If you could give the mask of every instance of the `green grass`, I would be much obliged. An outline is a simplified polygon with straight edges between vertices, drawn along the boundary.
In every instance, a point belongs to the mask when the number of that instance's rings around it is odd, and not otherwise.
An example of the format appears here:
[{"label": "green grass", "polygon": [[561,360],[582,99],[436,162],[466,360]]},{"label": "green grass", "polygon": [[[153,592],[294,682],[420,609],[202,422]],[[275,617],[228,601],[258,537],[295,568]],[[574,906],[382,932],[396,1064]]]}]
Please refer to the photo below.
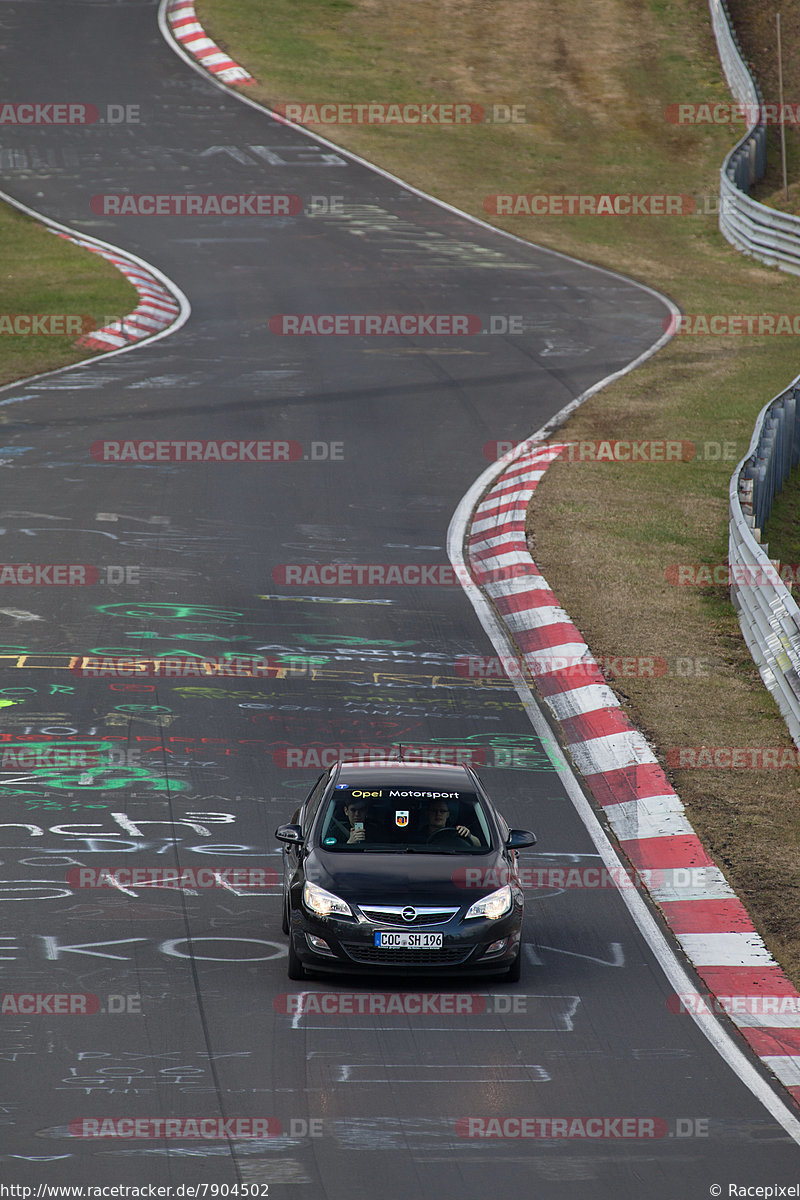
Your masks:
[{"label": "green grass", "polygon": [[776,498],[762,537],[763,542],[768,544],[769,555],[773,559],[778,559],[784,564],[800,564],[800,468],[795,468],[786,482],[783,489]]},{"label": "green grass", "polygon": [[[139,302],[136,290],[116,268],[98,255],[85,250],[52,233],[32,219],[5,205],[0,205],[0,314],[61,314],[90,316],[99,328],[110,319],[131,312]],[[1,339],[0,385],[93,356],[91,351],[75,345],[75,336],[25,335],[4,334]]]}]

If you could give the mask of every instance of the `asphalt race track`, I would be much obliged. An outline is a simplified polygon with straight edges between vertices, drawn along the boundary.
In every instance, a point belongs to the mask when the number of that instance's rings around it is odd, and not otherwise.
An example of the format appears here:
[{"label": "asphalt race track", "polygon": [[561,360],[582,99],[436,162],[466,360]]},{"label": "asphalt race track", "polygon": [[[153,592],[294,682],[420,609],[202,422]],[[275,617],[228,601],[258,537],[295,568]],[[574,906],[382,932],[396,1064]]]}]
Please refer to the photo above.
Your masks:
[{"label": "asphalt race track", "polygon": [[[139,349],[0,392],[2,562],[96,566],[98,583],[7,587],[0,600],[2,841],[0,1184],[257,1184],[298,1199],[383,1198],[521,1196],[668,1200],[708,1196],[711,1184],[797,1183],[798,1147],[730,1069],[689,1016],[674,1013],[668,983],[614,888],[529,890],[525,963],[521,984],[287,981],[278,887],[81,888],[81,869],[161,868],[281,870],[274,832],[316,780],[325,749],[397,745],[468,749],[509,822],[538,833],[524,868],[599,864],[595,849],[510,686],[484,686],[457,674],[459,656],[494,653],[460,586],[306,582],[286,565],[391,564],[445,568],[445,534],[457,502],[486,465],[485,444],[528,436],[585,389],[646,351],[660,336],[666,305],[636,284],[484,230],[224,94],[176,57],[159,33],[156,5],[140,0],[2,0],[0,17],[10,100],[138,106],[139,122],[2,128],[0,175],[7,193],[40,213],[141,256],[164,272],[189,298],[192,317],[177,333]],[[268,325],[278,314],[391,313],[525,317],[521,335],[283,336]],[[104,216],[91,197],[118,193],[298,195],[301,211],[273,216]],[[145,439],[293,443],[292,462],[100,461],[92,445]],[[86,677],[70,669],[78,659],[129,655],[267,659],[273,666],[264,676]],[[608,1137],[468,1137],[490,1118],[609,1118]],[[220,1137],[90,1136],[97,1118],[217,1120]],[[87,995],[86,1012],[14,1012],[8,995]],[[614,1118],[630,1118],[659,1136],[614,1137]],[[390,995],[401,1011],[369,1012],[367,998]]]}]

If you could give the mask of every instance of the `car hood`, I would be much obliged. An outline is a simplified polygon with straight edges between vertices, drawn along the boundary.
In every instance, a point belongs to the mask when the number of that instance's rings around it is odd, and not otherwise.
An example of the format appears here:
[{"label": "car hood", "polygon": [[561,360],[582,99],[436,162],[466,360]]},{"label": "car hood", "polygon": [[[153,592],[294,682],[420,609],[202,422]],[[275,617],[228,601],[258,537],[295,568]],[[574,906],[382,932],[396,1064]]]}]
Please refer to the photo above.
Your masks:
[{"label": "car hood", "polygon": [[508,867],[499,850],[483,854],[460,854],[337,852],[313,850],[306,859],[305,875],[308,880],[356,904],[401,902],[423,904],[446,901],[459,906],[493,892],[507,880]]}]

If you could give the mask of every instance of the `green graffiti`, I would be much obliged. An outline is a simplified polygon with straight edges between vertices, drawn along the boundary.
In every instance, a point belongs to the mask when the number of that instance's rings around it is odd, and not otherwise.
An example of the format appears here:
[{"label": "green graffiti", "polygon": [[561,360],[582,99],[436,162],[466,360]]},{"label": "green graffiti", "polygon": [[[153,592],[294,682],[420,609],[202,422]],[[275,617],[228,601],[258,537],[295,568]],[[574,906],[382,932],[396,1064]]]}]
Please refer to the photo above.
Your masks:
[{"label": "green graffiti", "polygon": [[111,647],[97,647],[91,648],[87,651],[87,655],[94,655],[102,657],[134,657],[142,654],[142,650],[126,646],[113,646]]},{"label": "green graffiti", "polygon": [[[565,772],[569,769],[547,751],[557,751],[556,743],[550,739],[521,734],[494,734],[489,733],[468,735],[457,739],[458,743],[478,748],[485,748],[492,751],[494,761],[486,765],[509,769],[550,771]],[[452,744],[453,738],[430,738],[430,744]]]},{"label": "green graffiti", "polygon": [[109,767],[93,771],[91,775],[87,772],[60,773],[57,769],[45,769],[31,772],[35,779],[28,788],[7,789],[0,781],[0,795],[34,795],[43,790],[98,792],[115,791],[140,785],[152,792],[170,792],[188,790],[189,784],[183,781],[161,779],[154,776],[146,767]]},{"label": "green graffiti", "polygon": [[[13,794],[21,795],[34,793],[46,789],[74,791],[78,789],[88,791],[115,791],[138,784],[148,787],[152,792],[186,790],[189,784],[179,781],[166,781],[156,778],[145,767],[107,767],[90,771],[82,770],[64,774],[55,768],[47,768],[30,772],[36,779],[30,788],[16,790]],[[7,794],[6,790],[0,781],[0,791]]]},{"label": "green graffiti", "polygon": [[3,792],[5,796],[18,794],[27,795],[24,805],[25,809],[29,811],[41,810],[50,811],[70,811],[74,812],[88,810],[107,810],[111,805],[112,801],[104,802],[89,802],[85,799],[75,800],[68,800],[64,797],[52,798],[33,797],[26,793],[17,793],[8,789]]},{"label": "green graffiti", "polygon": [[[151,658],[193,658],[203,662],[209,657],[208,653],[197,652],[189,650],[184,647],[173,647],[169,649],[160,649],[156,651],[150,648],[126,646],[102,647],[90,648],[88,654],[103,657],[122,657],[128,659],[132,659],[144,657]],[[187,638],[185,640],[205,640],[217,642],[222,641],[242,640],[253,641],[248,638],[239,639],[215,638],[210,637],[201,639]],[[227,657],[239,657],[233,652],[229,652]],[[181,639],[182,635],[176,635],[175,640]],[[169,640],[165,637],[161,637],[162,641]]]},{"label": "green graffiti", "polygon": [[191,658],[200,661],[205,661],[209,655],[189,650],[183,647],[157,651],[136,647],[124,646],[126,647],[109,647],[91,648],[89,654],[105,657],[122,657],[127,659],[148,658],[173,658],[177,657],[187,659]]},{"label": "green graffiti", "polygon": [[196,697],[214,700],[233,699],[245,701],[249,701],[261,699],[274,700],[274,692],[256,692],[245,690],[227,690],[223,688],[195,686],[174,688],[175,695],[190,697]]},{"label": "green graffiti", "polygon": [[499,748],[494,751],[494,759],[493,766],[501,768],[531,771],[548,771],[565,772],[569,769],[560,763],[551,759],[546,751],[546,747],[542,744],[541,748],[519,749],[505,749]]},{"label": "green graffiti", "polygon": [[[319,655],[302,655],[287,653],[280,653],[274,657],[277,663],[287,667],[292,667],[298,670],[319,667],[331,661],[329,656]],[[252,656],[242,655],[232,657],[258,657]]]},{"label": "green graffiti", "polygon": [[1,784],[0,785],[0,794],[4,797],[24,796],[31,797],[34,793],[25,790],[14,788],[9,788]]},{"label": "green graffiti", "polygon": [[146,705],[130,704],[128,705],[119,705],[115,706],[115,711],[131,713],[151,712],[160,713],[170,713],[174,711],[170,708],[165,706],[153,705]]},{"label": "green graffiti", "polygon": [[238,611],[204,605],[188,605],[161,603],[137,604],[117,603],[96,606],[97,610],[110,615],[138,619],[180,620],[194,622],[213,620],[232,622],[244,619],[244,614]]},{"label": "green graffiti", "polygon": [[21,742],[0,744],[0,767],[3,773],[16,771],[21,773],[8,778],[8,787],[0,774],[0,791],[5,795],[34,795],[44,790],[69,791],[116,791],[139,783],[152,791],[177,791],[189,789],[189,784],[181,781],[168,781],[154,775],[148,768],[115,763],[111,754],[120,752],[113,742],[80,740],[73,741]]}]

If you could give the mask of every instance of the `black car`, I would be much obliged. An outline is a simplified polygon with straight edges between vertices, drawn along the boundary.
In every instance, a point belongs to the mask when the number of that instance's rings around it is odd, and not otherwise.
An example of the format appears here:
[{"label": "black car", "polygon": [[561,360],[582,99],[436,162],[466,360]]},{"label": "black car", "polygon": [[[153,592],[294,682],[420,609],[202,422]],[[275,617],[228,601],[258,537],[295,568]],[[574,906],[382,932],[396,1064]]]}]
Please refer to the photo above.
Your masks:
[{"label": "black car", "polygon": [[288,975],[296,980],[317,972],[500,975],[513,982],[520,978],[523,896],[516,873],[516,851],[536,843],[529,831],[511,830],[494,807],[477,775],[469,767],[386,761],[371,763],[338,763],[321,776],[291,824],[279,826],[275,836],[284,843],[283,929],[289,936]]}]

